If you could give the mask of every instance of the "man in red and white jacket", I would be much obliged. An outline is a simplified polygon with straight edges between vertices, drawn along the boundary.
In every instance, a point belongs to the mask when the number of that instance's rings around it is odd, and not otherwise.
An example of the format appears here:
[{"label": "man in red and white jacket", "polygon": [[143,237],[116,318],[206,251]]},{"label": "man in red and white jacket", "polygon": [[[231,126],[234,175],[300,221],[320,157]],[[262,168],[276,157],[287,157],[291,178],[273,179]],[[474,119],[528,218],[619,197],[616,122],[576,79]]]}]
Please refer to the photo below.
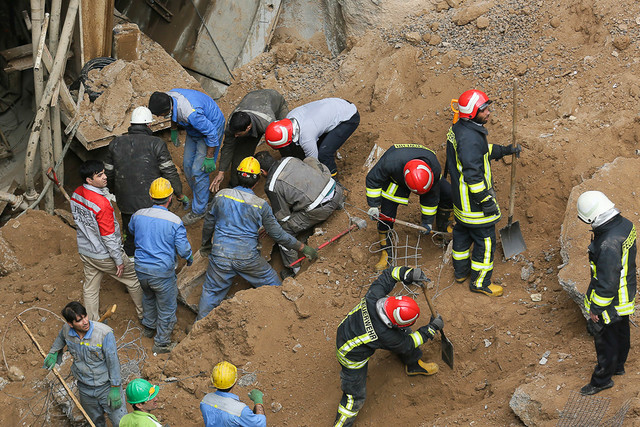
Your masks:
[{"label": "man in red and white jacket", "polygon": [[84,266],[84,274],[83,297],[89,320],[99,320],[99,296],[100,284],[103,274],[107,274],[125,285],[135,305],[138,318],[142,319],[143,310],[142,305],[142,291],[134,269],[134,265],[123,252],[120,228],[115,216],[114,210],[110,202],[106,197],[107,191],[107,178],[104,171],[104,165],[101,161],[90,160],[83,163],[78,170],[84,184],[76,189],[71,198],[71,209],[77,228],[77,237],[78,251]]}]

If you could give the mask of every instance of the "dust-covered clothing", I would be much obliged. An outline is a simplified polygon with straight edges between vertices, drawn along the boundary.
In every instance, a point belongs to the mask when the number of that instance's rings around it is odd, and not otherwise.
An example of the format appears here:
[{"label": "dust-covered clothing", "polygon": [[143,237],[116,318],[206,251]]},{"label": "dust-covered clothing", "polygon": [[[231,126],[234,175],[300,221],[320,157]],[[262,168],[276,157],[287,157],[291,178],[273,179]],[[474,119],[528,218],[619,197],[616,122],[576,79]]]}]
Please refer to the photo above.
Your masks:
[{"label": "dust-covered clothing", "polygon": [[220,153],[219,171],[233,171],[230,175],[229,187],[237,187],[237,175],[233,173],[244,158],[254,155],[257,145],[265,133],[267,127],[272,121],[284,119],[289,111],[286,101],[280,93],[272,89],[264,89],[248,92],[228,117],[239,111],[245,113],[250,117],[251,128],[245,136],[237,137],[229,128],[228,123],[225,130],[224,141]]},{"label": "dust-covered clothing", "polygon": [[262,414],[256,414],[245,404],[240,401],[237,395],[228,392],[224,392],[218,391],[205,395],[200,405],[205,427],[234,427],[238,426],[249,427],[266,427],[266,417]]},{"label": "dust-covered clothing", "polygon": [[175,88],[166,93],[172,98],[172,121],[185,128],[187,134],[197,139],[204,138],[207,147],[219,147],[221,143],[221,135],[223,131],[225,122],[224,116],[217,104],[212,98],[205,94],[196,90]]},{"label": "dust-covered clothing", "polygon": [[615,373],[623,372],[630,346],[629,316],[635,312],[636,280],[636,229],[632,222],[618,214],[608,221],[593,229],[593,238],[588,248],[591,271],[591,280],[584,298],[584,304],[587,311],[600,317],[597,325],[591,325],[597,356],[597,363],[591,379],[591,384],[599,387],[607,384]]}]

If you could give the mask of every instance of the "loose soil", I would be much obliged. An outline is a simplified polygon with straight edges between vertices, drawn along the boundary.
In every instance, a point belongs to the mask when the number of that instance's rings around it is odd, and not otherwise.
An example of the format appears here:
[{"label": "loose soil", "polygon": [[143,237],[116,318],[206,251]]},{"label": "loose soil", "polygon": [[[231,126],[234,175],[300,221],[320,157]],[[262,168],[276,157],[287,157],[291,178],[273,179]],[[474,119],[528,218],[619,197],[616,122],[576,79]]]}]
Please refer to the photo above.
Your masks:
[{"label": "loose soil", "polygon": [[[559,237],[571,190],[618,157],[636,158],[640,134],[637,103],[640,96],[640,11],[635,1],[570,0],[565,2],[495,0],[482,15],[461,26],[468,2],[431,2],[402,20],[349,37],[349,47],[334,59],[323,49],[295,37],[295,31],[280,29],[274,47],[234,73],[237,78],[219,103],[226,116],[250,89],[273,88],[283,92],[291,107],[332,95],[354,101],[362,116],[361,126],[340,150],[339,179],[349,189],[348,206],[321,226],[326,234],[310,238],[315,246],[349,227],[349,216],[365,217],[364,163],[375,144],[385,149],[393,143],[421,143],[435,150],[443,162],[446,132],[451,123],[450,101],[470,87],[481,88],[496,100],[488,127],[490,142],[504,144],[511,142],[513,77],[518,77],[517,138],[524,148],[519,165],[514,219],[519,220],[529,250],[514,260],[504,261],[500,249],[496,251],[494,279],[506,289],[503,297],[496,299],[470,293],[466,285],[454,284],[451,264],[443,264],[444,249],[422,237],[418,264],[434,282],[429,292],[445,321],[445,331],[455,347],[455,370],[441,362],[439,340],[423,345],[425,360],[439,362],[441,372],[431,377],[407,377],[398,358],[381,350],[369,360],[368,397],[356,424],[360,426],[401,425],[522,425],[508,405],[515,388],[528,382],[549,391],[537,425],[554,425],[570,393],[588,383],[596,356],[580,309],[557,283],[561,264]],[[225,358],[240,367],[243,374],[254,374],[233,389],[246,404],[251,387],[264,390],[269,425],[319,426],[332,424],[341,394],[334,333],[343,316],[362,298],[374,276],[376,228],[370,220],[368,229],[353,232],[322,250],[319,261],[307,263],[299,277],[280,286],[249,289],[243,286],[186,335],[195,315],[181,306],[173,338],[181,342],[170,355],[151,355],[151,339],[141,338],[148,353],[142,374],[161,387],[158,419],[174,426],[202,425],[198,404],[204,394],[213,391],[208,376],[214,364]],[[0,254],[3,264],[0,330],[6,364],[20,368],[26,379],[9,383],[0,395],[2,425],[47,424],[41,416],[44,395],[32,386],[45,375],[41,359],[13,317],[29,307],[40,307],[57,313],[68,301],[81,299],[82,265],[76,253],[75,232],[56,217],[32,211],[0,229]],[[632,327],[632,348],[625,377],[616,377],[615,387],[600,394],[612,399],[612,411],[640,393],[640,362],[636,349],[638,330]],[[102,282],[101,309],[117,302],[119,310],[109,322],[118,337],[135,316],[131,301],[121,285],[107,277]],[[46,351],[62,324],[58,318],[42,310],[31,310],[23,315]],[[505,212],[508,208],[510,161],[497,161],[492,164],[498,199]],[[399,209],[399,218],[419,223],[419,204],[413,196],[408,207]],[[587,282],[586,248],[575,260],[576,281]],[[634,399],[624,425],[640,425],[640,408]],[[189,238],[196,250],[200,247],[201,222],[188,228]],[[397,226],[399,239],[415,245],[418,237],[412,230]],[[422,296],[416,297],[424,313],[417,326],[428,322],[428,308]],[[635,198],[635,182],[628,182],[626,191],[612,193]],[[181,163],[183,149],[168,145],[176,163]],[[531,294],[541,294],[541,301],[532,301]],[[538,363],[550,351],[547,364]],[[9,375],[3,363],[0,375]],[[506,226],[506,216],[497,228]]]}]

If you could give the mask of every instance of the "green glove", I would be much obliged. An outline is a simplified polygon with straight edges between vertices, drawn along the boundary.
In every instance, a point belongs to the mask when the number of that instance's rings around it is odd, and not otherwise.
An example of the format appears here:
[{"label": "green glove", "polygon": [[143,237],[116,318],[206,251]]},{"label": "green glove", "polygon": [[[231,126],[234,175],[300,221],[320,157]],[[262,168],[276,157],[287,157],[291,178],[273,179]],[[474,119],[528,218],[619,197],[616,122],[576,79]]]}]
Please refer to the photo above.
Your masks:
[{"label": "green glove", "polygon": [[109,407],[114,410],[119,408],[122,406],[122,402],[120,390],[120,387],[116,386],[116,387],[112,386],[108,394],[107,398],[107,402]]},{"label": "green glove", "polygon": [[318,258],[318,253],[317,249],[314,248],[307,245],[304,245],[302,252],[305,256],[311,260],[314,260]]},{"label": "green glove", "polygon": [[184,210],[189,210],[189,206],[190,200],[187,195],[183,195],[182,197],[177,199],[179,203],[180,202],[181,203]]},{"label": "green glove", "polygon": [[248,394],[249,398],[255,403],[253,404],[263,404],[263,392],[257,389],[252,389]]},{"label": "green glove", "polygon": [[43,368],[44,369],[51,370],[54,366],[56,364],[57,358],[57,352],[52,352],[47,355],[44,361]]},{"label": "green glove", "polygon": [[[171,129],[171,142],[175,144],[174,145],[178,142],[178,130],[176,129]],[[179,142],[178,145],[176,146],[179,146]]]},{"label": "green glove", "polygon": [[207,173],[210,173],[216,170],[216,160],[213,158],[205,157],[203,163],[201,170]]}]

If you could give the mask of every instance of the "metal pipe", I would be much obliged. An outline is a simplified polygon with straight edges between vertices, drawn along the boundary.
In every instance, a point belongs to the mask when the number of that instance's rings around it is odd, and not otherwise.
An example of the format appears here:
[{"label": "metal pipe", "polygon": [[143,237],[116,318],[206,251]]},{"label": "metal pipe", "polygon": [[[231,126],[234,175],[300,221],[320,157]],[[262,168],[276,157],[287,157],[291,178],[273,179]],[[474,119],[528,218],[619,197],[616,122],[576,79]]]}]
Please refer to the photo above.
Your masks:
[{"label": "metal pipe", "polygon": [[12,208],[14,211],[18,209],[25,210],[29,207],[27,203],[21,195],[17,196],[13,194],[2,191],[0,191],[0,200],[11,203]]},{"label": "metal pipe", "polygon": [[[61,114],[59,105],[56,101],[55,105],[51,109],[51,121],[53,141],[53,154],[54,162],[57,162],[61,158],[62,146]],[[59,40],[60,20],[61,4],[62,0],[52,0],[51,5],[51,12],[49,34],[49,51],[56,52]],[[59,173],[57,174],[59,181],[63,186],[64,182],[64,168],[61,168]],[[60,86],[65,84],[62,76],[60,79]]]},{"label": "metal pipe", "polygon": [[37,196],[34,183],[33,173],[35,153],[37,148],[37,143],[43,128],[48,105],[51,100],[55,88],[63,72],[66,62],[66,54],[70,44],[73,30],[78,10],[79,0],[70,0],[59,44],[56,53],[52,69],[37,110],[27,147],[25,161],[25,180],[26,194],[30,197]]}]

